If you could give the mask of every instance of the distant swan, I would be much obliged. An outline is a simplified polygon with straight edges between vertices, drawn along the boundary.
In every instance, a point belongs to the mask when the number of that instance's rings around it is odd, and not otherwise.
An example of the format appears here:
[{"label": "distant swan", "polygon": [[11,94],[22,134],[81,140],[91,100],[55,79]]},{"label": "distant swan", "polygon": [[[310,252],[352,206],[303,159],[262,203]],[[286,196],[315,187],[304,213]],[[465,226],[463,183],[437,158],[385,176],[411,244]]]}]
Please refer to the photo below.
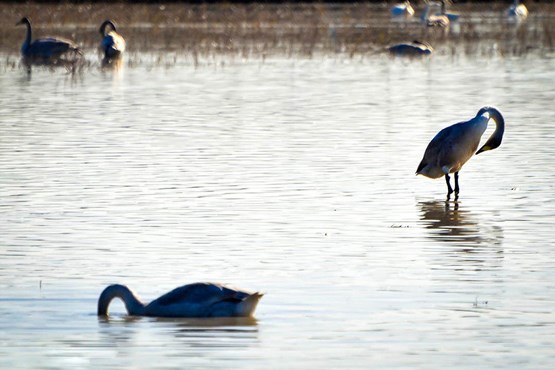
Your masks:
[{"label": "distant swan", "polygon": [[[101,24],[99,31],[103,38],[102,39],[100,44],[100,48],[104,55],[104,59],[107,60],[119,57],[125,51],[126,45],[124,38],[119,34],[117,32],[115,24],[110,20],[106,20]],[[106,33],[106,28],[109,26],[112,29]]]},{"label": "distant swan", "polygon": [[509,19],[519,21],[526,19],[528,15],[528,11],[525,5],[521,4],[519,0],[514,0],[514,4],[510,6],[507,13],[509,18]]},{"label": "distant swan", "polygon": [[179,287],[162,296],[146,305],[142,303],[139,299],[128,287],[118,284],[111,285],[104,289],[99,298],[97,316],[107,316],[110,303],[114,298],[120,298],[124,303],[129,315],[138,316],[167,317],[249,317],[253,315],[259,301],[263,294],[256,292],[252,293],[213,283],[194,283]]},{"label": "distant swan", "polygon": [[446,1],[448,0],[440,0],[441,4],[441,11],[440,13],[436,13],[436,15],[442,15],[447,16],[450,22],[455,22],[459,20],[461,14],[452,12],[447,12],[446,7]]},{"label": "distant swan", "polygon": [[[458,173],[462,167],[473,155],[497,148],[501,145],[505,124],[504,118],[498,110],[492,107],[483,107],[478,112],[475,117],[468,121],[458,123],[443,129],[436,135],[428,145],[426,149],[422,160],[417,168],[416,175],[420,174],[430,178],[438,178],[444,176],[448,187],[448,196],[453,192],[450,182],[449,173],[455,173],[455,194],[459,193]],[[477,151],[480,140],[487,127],[490,118],[494,120],[496,124],[496,129],[484,145]]]},{"label": "distant swan", "polygon": [[432,45],[416,40],[409,43],[402,43],[393,45],[388,47],[388,50],[391,55],[398,56],[402,56],[415,57],[419,56],[430,55],[433,51]]},{"label": "distant swan", "polygon": [[390,10],[392,17],[412,17],[415,13],[414,9],[410,3],[411,2],[407,0],[402,3],[394,5]]},{"label": "distant swan", "polygon": [[[431,8],[430,4],[427,4],[420,18],[422,22],[426,25],[430,27],[437,27],[448,28],[450,25],[450,21],[448,16],[442,13],[438,14],[430,14]],[[441,8],[442,6],[444,10],[444,3],[441,3]],[[433,3],[433,6],[437,6],[437,3]]]},{"label": "distant swan", "polygon": [[81,52],[77,44],[73,41],[62,38],[43,38],[32,41],[32,27],[29,18],[24,17],[15,25],[25,24],[27,28],[27,34],[21,48],[22,56],[29,61],[38,62],[55,62],[63,56],[70,53],[81,54]]}]

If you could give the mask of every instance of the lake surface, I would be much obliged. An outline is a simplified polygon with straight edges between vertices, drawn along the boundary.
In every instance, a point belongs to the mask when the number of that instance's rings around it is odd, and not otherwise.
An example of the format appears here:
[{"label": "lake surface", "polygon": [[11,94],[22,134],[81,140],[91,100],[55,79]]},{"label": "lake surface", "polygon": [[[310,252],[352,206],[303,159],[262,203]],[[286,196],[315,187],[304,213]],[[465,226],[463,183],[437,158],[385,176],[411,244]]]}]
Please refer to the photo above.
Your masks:
[{"label": "lake surface", "polygon": [[[345,368],[414,369],[447,368],[552,369],[555,365],[555,244],[552,237],[555,224],[555,112],[555,56],[487,57],[440,55],[421,61],[394,60],[380,54],[357,58],[326,54],[311,57],[272,57],[264,60],[231,58],[198,65],[183,59],[168,68],[144,63],[126,64],[119,72],[90,68],[76,77],[61,70],[35,69],[29,77],[23,69],[4,69],[0,74],[0,368]],[[265,292],[253,320],[168,320],[128,317],[120,301],[113,302],[109,321],[96,316],[96,300],[104,287],[112,283],[126,284],[148,301],[179,285],[196,281],[216,281]],[[413,175],[428,142],[444,126],[472,118],[483,105],[497,106],[507,120],[502,147],[472,158],[460,173],[461,196],[446,202],[446,183]],[[484,140],[494,131],[492,121]]]}]

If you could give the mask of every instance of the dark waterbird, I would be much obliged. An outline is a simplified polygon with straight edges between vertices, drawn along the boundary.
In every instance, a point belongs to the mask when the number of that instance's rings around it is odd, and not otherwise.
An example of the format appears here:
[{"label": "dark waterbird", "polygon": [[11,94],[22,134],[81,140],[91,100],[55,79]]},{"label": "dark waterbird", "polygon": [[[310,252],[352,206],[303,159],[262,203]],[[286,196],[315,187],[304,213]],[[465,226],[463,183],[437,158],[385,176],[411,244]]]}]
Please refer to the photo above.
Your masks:
[{"label": "dark waterbird", "polygon": [[408,43],[401,43],[390,46],[387,49],[390,54],[394,56],[402,56],[413,57],[429,55],[433,52],[433,48],[430,44],[416,40]]},{"label": "dark waterbird", "polygon": [[[24,24],[27,28],[27,34],[21,48],[21,53],[24,59],[28,62],[44,64],[55,64],[62,61],[73,61],[83,54],[76,43],[67,39],[50,37],[32,40],[32,27],[29,18],[23,17],[16,25]],[[70,57],[73,59],[65,59],[62,57]]]},{"label": "dark waterbird", "polygon": [[124,303],[129,315],[136,316],[167,317],[252,317],[259,301],[263,294],[258,292],[249,292],[214,283],[191,283],[177,288],[145,305],[127,286],[118,284],[111,285],[104,289],[99,298],[97,312],[97,316],[107,316],[110,303],[115,298],[121,299]]},{"label": "dark waterbird", "polygon": [[[442,130],[431,140],[426,149],[422,160],[417,168],[416,175],[420,174],[430,178],[439,178],[444,176],[448,187],[448,195],[454,192],[451,186],[449,174],[454,172],[455,178],[455,186],[454,191],[457,196],[460,190],[458,179],[458,174],[462,167],[473,155],[497,148],[501,145],[505,126],[505,122],[503,117],[497,109],[492,107],[483,107],[478,112],[475,117],[468,121],[457,123]],[[488,123],[491,118],[496,122],[496,129],[484,145],[477,152],[481,137],[487,128]]]}]

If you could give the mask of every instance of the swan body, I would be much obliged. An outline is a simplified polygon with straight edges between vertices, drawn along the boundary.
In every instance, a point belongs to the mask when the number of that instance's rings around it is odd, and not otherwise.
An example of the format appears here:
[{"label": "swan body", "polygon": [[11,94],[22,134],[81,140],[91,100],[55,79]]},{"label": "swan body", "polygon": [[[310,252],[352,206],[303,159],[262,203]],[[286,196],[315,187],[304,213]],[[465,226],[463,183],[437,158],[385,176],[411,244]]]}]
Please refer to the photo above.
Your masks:
[{"label": "swan body", "polygon": [[430,55],[433,51],[432,46],[426,43],[418,41],[419,40],[415,40],[409,43],[402,43],[393,45],[387,48],[390,54],[396,56],[407,56],[412,57]]},{"label": "swan body", "polygon": [[194,283],[179,287],[165,294],[146,305],[125,285],[116,284],[108,286],[101,294],[98,301],[97,316],[107,316],[110,303],[115,298],[121,299],[124,303],[129,315],[138,316],[165,317],[249,317],[253,315],[259,301],[263,294],[257,292],[251,293],[215,283]]},{"label": "swan body", "polygon": [[415,13],[414,9],[410,3],[410,1],[404,1],[403,3],[397,4],[393,6],[390,10],[391,16],[394,17],[412,17]]},{"label": "swan body", "polygon": [[[468,121],[457,123],[442,130],[431,140],[426,149],[423,157],[417,169],[416,173],[431,178],[438,178],[444,176],[448,187],[448,195],[452,193],[453,189],[451,188],[449,174],[455,173],[455,193],[459,194],[458,173],[462,167],[473,155],[497,148],[501,145],[505,124],[504,119],[500,112],[495,108],[491,107],[483,107],[478,112],[475,117]],[[488,123],[491,118],[496,122],[496,129],[484,145],[477,152],[481,137],[487,128]]]},{"label": "swan body", "polygon": [[513,5],[510,6],[507,13],[509,18],[514,20],[521,21],[527,18],[528,14],[528,10],[524,4],[521,4],[519,0],[515,0]]},{"label": "swan body", "polygon": [[[100,45],[100,49],[104,54],[104,59],[106,60],[119,57],[124,52],[126,47],[126,43],[123,37],[119,34],[117,32],[115,24],[110,20],[106,20],[101,24],[99,31],[102,36],[102,39]],[[108,31],[106,30],[108,26],[112,29]]]},{"label": "swan body", "polygon": [[55,38],[51,37],[32,40],[32,28],[30,20],[26,17],[23,17],[16,25],[24,24],[27,28],[27,34],[21,48],[21,53],[23,57],[29,60],[43,62],[52,62],[59,59],[66,54],[73,53],[82,54],[77,44],[70,40],[62,38]]}]

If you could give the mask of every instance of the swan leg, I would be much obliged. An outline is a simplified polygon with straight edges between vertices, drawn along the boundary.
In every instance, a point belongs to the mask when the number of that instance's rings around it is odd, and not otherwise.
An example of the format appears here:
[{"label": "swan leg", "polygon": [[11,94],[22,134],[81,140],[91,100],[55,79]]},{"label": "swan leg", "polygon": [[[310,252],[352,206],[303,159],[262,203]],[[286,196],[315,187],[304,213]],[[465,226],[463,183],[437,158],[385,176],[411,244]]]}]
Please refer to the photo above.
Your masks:
[{"label": "swan leg", "polygon": [[448,174],[445,174],[445,178],[448,189],[448,194],[449,196],[452,192],[453,194],[453,190],[450,184],[450,178]]},{"label": "swan leg", "polygon": [[455,181],[455,188],[454,190],[456,195],[460,194],[459,193],[460,188],[459,187],[459,173],[457,172],[456,171],[454,175]]}]

